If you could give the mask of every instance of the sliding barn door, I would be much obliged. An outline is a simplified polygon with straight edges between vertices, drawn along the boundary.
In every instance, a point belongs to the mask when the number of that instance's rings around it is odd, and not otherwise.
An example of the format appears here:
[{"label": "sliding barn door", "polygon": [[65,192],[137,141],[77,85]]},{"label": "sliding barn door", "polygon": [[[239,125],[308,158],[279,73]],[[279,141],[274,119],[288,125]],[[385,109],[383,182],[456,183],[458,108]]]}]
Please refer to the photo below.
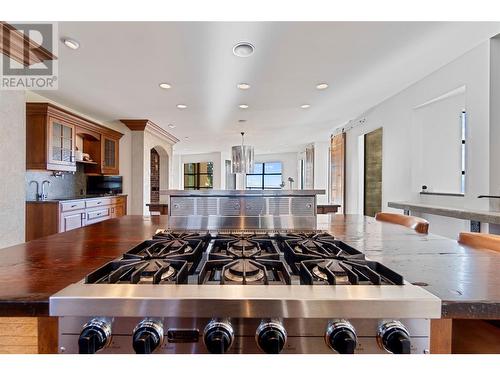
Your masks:
[{"label": "sliding barn door", "polygon": [[330,156],[330,163],[331,169],[330,174],[331,182],[330,187],[331,185],[331,203],[340,205],[338,213],[345,213],[346,192],[345,185],[345,147],[346,137],[345,132],[331,137]]},{"label": "sliding barn door", "polygon": [[364,135],[364,215],[370,216],[374,217],[376,213],[381,211],[382,205],[382,137],[383,133],[382,128],[380,128]]}]

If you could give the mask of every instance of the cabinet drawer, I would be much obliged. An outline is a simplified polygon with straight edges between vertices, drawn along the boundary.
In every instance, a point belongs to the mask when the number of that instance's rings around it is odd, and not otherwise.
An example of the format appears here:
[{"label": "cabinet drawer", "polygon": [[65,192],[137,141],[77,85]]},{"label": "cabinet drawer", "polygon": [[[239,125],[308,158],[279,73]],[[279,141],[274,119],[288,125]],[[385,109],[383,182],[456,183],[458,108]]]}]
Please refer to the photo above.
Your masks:
[{"label": "cabinet drawer", "polygon": [[71,211],[61,215],[61,221],[60,232],[63,232],[78,228],[85,226],[85,211]]},{"label": "cabinet drawer", "polygon": [[89,208],[104,206],[112,204],[111,203],[111,199],[109,198],[102,198],[98,199],[86,200],[86,207]]},{"label": "cabinet drawer", "polygon": [[105,209],[96,210],[88,212],[87,213],[87,221],[96,221],[100,219],[105,219],[109,218],[110,214],[110,212],[109,208],[105,208]]},{"label": "cabinet drawer", "polygon": [[120,197],[115,197],[111,198],[111,204],[122,204],[126,202],[126,197],[124,196],[118,196]]},{"label": "cabinet drawer", "polygon": [[77,201],[65,202],[61,203],[61,212],[73,211],[74,210],[84,209],[85,207],[85,201],[83,200],[79,201]]}]

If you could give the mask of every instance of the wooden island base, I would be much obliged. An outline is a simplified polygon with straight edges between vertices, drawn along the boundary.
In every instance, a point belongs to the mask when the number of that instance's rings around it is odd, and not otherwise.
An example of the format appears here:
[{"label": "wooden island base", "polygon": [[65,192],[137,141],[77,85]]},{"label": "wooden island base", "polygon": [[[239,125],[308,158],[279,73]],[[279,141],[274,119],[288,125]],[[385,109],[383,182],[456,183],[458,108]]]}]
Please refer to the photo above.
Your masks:
[{"label": "wooden island base", "polygon": [[58,327],[57,318],[47,317],[0,317],[0,354],[52,354],[57,353],[57,329]]}]

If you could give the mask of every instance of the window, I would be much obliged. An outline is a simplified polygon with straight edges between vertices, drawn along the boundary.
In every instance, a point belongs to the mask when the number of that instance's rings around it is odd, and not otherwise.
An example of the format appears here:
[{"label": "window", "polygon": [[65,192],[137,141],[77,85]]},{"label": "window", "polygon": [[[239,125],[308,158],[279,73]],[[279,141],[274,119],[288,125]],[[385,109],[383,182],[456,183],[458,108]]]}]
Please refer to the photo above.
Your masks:
[{"label": "window", "polygon": [[202,163],[188,163],[184,164],[184,189],[188,190],[213,189],[213,162],[204,162]]},{"label": "window", "polygon": [[246,189],[280,189],[282,181],[282,162],[270,162],[268,163],[255,163],[254,172],[246,175]]}]

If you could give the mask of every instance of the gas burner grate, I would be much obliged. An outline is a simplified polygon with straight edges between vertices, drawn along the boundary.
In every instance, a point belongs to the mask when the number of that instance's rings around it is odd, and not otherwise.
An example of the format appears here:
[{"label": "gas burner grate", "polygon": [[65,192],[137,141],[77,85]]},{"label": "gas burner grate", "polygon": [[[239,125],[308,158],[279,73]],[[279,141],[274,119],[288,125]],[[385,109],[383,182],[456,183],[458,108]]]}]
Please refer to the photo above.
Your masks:
[{"label": "gas burner grate", "polygon": [[300,274],[302,282],[309,285],[319,284],[340,285],[404,285],[403,277],[390,269],[377,262],[359,259],[315,259],[313,260],[305,260],[300,263]]},{"label": "gas burner grate", "polygon": [[286,266],[282,261],[263,259],[257,260],[246,258],[237,258],[235,259],[227,259],[209,260],[205,262],[199,274],[198,281],[199,284],[205,284],[226,285],[230,284],[245,285],[288,285],[292,284],[292,279]]},{"label": "gas burner grate", "polygon": [[171,260],[152,258],[147,260],[135,259],[125,259],[110,262],[87,276],[84,283],[91,284],[178,284],[187,283],[188,269],[188,265],[186,261]]}]

